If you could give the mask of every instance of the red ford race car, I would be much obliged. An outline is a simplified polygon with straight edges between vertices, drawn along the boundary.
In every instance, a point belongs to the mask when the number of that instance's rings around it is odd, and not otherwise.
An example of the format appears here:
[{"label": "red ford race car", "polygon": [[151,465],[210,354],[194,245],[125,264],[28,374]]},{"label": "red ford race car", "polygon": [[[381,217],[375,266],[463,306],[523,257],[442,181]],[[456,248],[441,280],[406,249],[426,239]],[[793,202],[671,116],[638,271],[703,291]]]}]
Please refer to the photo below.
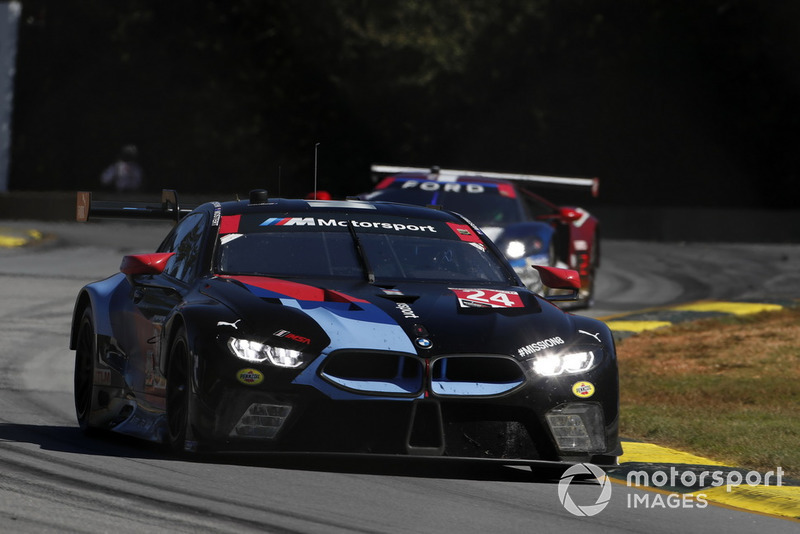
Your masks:
[{"label": "red ford race car", "polygon": [[533,291],[542,292],[543,288],[536,272],[530,268],[531,264],[569,268],[579,272],[582,284],[578,300],[569,307],[586,308],[593,304],[595,278],[600,259],[599,224],[598,219],[581,207],[559,206],[532,191],[532,187],[562,187],[587,190],[594,196],[598,194],[599,182],[598,178],[576,178],[443,169],[372,165],[372,178],[377,184],[372,192],[360,196],[366,200],[382,200],[420,205],[438,205],[467,217],[498,245],[525,284]]}]

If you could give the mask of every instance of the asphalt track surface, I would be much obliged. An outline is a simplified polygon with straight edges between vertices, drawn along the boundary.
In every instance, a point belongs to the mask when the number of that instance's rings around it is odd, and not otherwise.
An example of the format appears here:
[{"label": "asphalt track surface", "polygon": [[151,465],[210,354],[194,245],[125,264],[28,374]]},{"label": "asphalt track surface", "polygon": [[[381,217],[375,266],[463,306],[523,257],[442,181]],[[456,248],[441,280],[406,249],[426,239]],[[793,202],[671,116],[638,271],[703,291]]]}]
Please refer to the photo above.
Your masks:
[{"label": "asphalt track surface", "polygon": [[[77,291],[84,284],[116,272],[123,254],[153,251],[170,226],[162,223],[130,224],[109,221],[86,223],[0,222],[0,237],[20,237],[31,244],[0,242],[0,531],[17,532],[410,532],[646,532],[650,534],[680,532],[796,532],[798,524],[790,520],[692,500],[671,507],[665,494],[614,483],[606,508],[590,518],[573,515],[560,503],[557,472],[533,477],[527,469],[471,463],[291,456],[246,457],[230,456],[189,461],[167,455],[156,447],[122,438],[84,439],[75,422],[72,394],[73,353],[67,347],[70,316]],[[786,302],[800,297],[800,245],[675,244],[609,241],[604,244],[596,307],[586,314],[601,317],[653,319],[654,309],[701,301]],[[568,496],[580,507],[595,504],[601,496],[598,484],[572,482]]]}]

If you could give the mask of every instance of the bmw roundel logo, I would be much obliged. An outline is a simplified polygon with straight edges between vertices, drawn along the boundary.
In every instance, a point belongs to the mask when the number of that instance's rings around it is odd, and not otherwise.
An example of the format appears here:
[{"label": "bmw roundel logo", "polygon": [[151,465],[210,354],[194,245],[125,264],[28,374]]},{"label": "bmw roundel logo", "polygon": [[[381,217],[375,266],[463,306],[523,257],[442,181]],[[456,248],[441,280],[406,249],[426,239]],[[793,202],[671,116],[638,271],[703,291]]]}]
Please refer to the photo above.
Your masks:
[{"label": "bmw roundel logo", "polygon": [[420,337],[415,340],[416,343],[420,348],[427,349],[431,348],[433,342],[429,339],[424,337]]}]

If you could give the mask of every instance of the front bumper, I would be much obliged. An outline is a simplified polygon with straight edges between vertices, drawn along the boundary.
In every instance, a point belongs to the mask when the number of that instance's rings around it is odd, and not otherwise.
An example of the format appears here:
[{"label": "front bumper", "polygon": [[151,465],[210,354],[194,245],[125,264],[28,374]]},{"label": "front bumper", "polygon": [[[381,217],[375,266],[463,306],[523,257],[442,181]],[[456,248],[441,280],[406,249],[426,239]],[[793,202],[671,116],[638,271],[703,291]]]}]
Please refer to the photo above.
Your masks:
[{"label": "front bumper", "polygon": [[[415,355],[383,353],[373,357],[394,356],[401,372],[394,378],[375,368],[376,377],[348,376],[347,367],[335,362],[335,353],[322,357],[302,373],[289,373],[266,367],[258,371],[267,378],[257,384],[245,385],[235,379],[233,367],[206,369],[205,378],[197,385],[193,425],[197,439],[224,449],[362,453],[558,461],[618,454],[618,392],[615,362],[608,362],[580,375],[580,380],[593,384],[594,392],[590,399],[579,398],[574,392],[577,376],[543,378],[536,376],[511,357],[484,355],[445,355],[426,360]],[[454,380],[430,374],[446,364]],[[414,386],[418,369],[422,369],[418,388]],[[492,372],[481,371],[481,367],[495,367]],[[489,376],[482,384],[478,376]]]}]

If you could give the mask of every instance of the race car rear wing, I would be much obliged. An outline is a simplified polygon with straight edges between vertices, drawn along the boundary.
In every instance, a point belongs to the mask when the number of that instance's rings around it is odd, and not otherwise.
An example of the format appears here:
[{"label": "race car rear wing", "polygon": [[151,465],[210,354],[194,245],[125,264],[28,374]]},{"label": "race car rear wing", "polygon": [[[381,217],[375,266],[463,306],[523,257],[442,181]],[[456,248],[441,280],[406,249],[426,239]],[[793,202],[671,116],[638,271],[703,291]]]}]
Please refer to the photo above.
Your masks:
[{"label": "race car rear wing", "polygon": [[176,191],[164,189],[162,193],[161,203],[137,201],[103,200],[92,200],[92,193],[81,191],[77,192],[76,215],[76,221],[85,222],[91,218],[116,218],[162,220],[173,220],[177,222],[197,206],[183,206],[179,204]]},{"label": "race car rear wing", "polygon": [[461,177],[490,178],[506,180],[536,183],[543,186],[573,188],[579,188],[590,191],[593,197],[597,197],[599,193],[599,178],[562,177],[558,176],[533,175],[463,170],[442,169],[435,167],[429,168],[407,167],[383,165],[371,165],[373,179],[393,174],[402,173],[427,173],[430,179],[440,181],[451,181]]}]

